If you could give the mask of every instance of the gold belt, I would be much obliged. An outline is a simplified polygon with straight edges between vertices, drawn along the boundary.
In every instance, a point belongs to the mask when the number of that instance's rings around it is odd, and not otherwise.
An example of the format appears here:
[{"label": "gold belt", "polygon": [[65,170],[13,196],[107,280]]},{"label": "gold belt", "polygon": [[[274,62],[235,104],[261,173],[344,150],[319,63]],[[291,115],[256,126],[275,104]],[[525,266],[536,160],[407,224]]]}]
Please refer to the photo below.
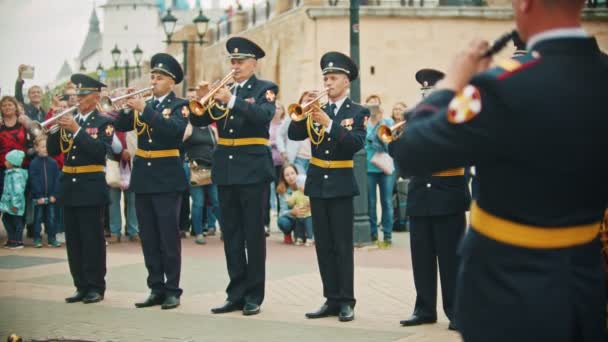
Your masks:
[{"label": "gold belt", "polygon": [[137,149],[136,154],[137,156],[148,159],[160,158],[173,157],[179,157],[180,155],[179,150],[176,149],[162,150],[147,151],[145,150]]},{"label": "gold belt", "polygon": [[262,138],[242,138],[232,139],[224,138],[220,138],[218,139],[218,143],[219,145],[228,146],[236,146],[259,145],[268,145],[270,144],[268,139]]},{"label": "gold belt", "polygon": [[65,164],[61,170],[65,173],[74,174],[89,173],[100,172],[104,172],[105,168],[105,166],[101,165],[96,165],[74,166],[65,166]]},{"label": "gold belt", "polygon": [[330,169],[339,168],[353,168],[354,162],[353,164],[353,160],[331,160],[331,161],[319,159],[314,157],[313,156],[310,160],[311,164],[321,168],[326,168]]},{"label": "gold belt", "polygon": [[453,176],[463,176],[465,171],[464,168],[460,168],[456,169],[451,169],[438,172],[432,174],[432,176],[444,177]]},{"label": "gold belt", "polygon": [[491,239],[511,245],[522,247],[539,249],[566,248],[587,243],[595,239],[599,232],[600,226],[600,222],[582,225],[559,227],[541,227],[528,225],[514,222],[501,218],[495,216],[479,207],[474,201],[471,206],[471,228]]}]

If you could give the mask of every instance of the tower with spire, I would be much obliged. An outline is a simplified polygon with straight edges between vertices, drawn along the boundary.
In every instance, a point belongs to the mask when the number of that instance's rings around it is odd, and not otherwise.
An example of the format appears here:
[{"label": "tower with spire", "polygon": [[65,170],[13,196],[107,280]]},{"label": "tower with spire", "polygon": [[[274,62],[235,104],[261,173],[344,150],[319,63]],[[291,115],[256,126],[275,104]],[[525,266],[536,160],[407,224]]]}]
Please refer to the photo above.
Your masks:
[{"label": "tower with spire", "polygon": [[103,40],[100,28],[100,24],[95,7],[93,9],[89,21],[89,28],[85,39],[78,55],[74,62],[74,69],[79,70],[82,66],[89,71],[94,70],[102,59]]}]

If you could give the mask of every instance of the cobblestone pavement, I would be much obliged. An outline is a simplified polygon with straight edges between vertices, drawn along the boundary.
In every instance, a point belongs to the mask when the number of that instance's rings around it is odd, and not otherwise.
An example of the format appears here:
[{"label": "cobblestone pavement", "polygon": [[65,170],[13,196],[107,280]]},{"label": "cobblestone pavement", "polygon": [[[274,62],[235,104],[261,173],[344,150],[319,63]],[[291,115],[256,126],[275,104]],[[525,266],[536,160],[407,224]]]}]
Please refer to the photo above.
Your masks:
[{"label": "cobblestone pavement", "polygon": [[159,308],[135,309],[133,303],[146,297],[148,293],[145,283],[146,273],[140,246],[136,243],[127,242],[108,246],[107,292],[103,302],[96,304],[66,304],[63,299],[74,292],[66,259],[65,248],[53,249],[49,248],[35,249],[30,246],[18,251],[0,250],[0,338],[14,332],[28,340],[51,338],[79,339],[89,341],[299,341],[325,340],[354,342],[359,341],[448,342],[461,340],[458,334],[447,330],[448,321],[441,311],[441,298],[438,302],[439,320],[437,324],[408,328],[400,327],[398,322],[411,314],[415,300],[415,295],[409,251],[409,237],[407,233],[394,233],[394,246],[390,250],[367,247],[355,249],[355,292],[357,298],[356,317],[354,322],[340,323],[335,317],[308,321],[303,314],[317,308],[323,302],[321,285],[314,248],[282,245],[282,234],[273,233],[267,242],[268,249],[266,295],[261,314],[251,317],[244,317],[238,312],[222,315],[211,315],[210,308],[223,302],[225,298],[224,289],[227,283],[222,243],[218,237],[209,237],[207,245],[196,245],[193,238],[183,239],[182,305],[175,310],[163,311]]}]

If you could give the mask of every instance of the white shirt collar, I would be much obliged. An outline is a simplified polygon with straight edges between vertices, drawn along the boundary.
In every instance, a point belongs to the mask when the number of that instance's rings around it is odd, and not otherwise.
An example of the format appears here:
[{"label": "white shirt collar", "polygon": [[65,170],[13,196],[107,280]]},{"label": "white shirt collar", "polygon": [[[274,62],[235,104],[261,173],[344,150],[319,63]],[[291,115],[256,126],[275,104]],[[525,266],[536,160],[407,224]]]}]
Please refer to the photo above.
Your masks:
[{"label": "white shirt collar", "polygon": [[158,98],[155,98],[155,100],[158,100],[160,105],[160,103],[162,103],[165,99],[170,93],[170,92]]},{"label": "white shirt collar", "polygon": [[549,30],[534,35],[528,39],[527,46],[527,50],[531,51],[535,45],[542,41],[547,40],[561,38],[585,38],[589,37],[588,33],[582,28],[578,27],[579,28],[564,28]]},{"label": "white shirt collar", "polygon": [[334,103],[336,105],[336,109],[335,113],[333,113],[334,115],[338,113],[341,107],[348,97],[349,96],[344,96],[344,97],[336,102],[331,102],[330,100],[329,104]]},{"label": "white shirt collar", "polygon": [[76,117],[76,119],[79,119],[86,120],[88,117],[93,111],[91,111],[85,114],[79,113]]}]

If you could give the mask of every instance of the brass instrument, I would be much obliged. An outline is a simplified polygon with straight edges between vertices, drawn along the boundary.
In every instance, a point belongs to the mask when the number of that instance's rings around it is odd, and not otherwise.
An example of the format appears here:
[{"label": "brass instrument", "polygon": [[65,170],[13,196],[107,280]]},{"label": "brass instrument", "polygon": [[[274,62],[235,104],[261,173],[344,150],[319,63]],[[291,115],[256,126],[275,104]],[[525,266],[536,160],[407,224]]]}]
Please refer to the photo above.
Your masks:
[{"label": "brass instrument", "polygon": [[392,126],[384,125],[379,126],[377,131],[377,135],[380,141],[386,144],[390,143],[398,138],[401,135],[398,132],[407,121],[402,121]]},{"label": "brass instrument", "polygon": [[517,30],[513,30],[509,32],[504,34],[497,39],[485,52],[482,56],[482,58],[485,58],[490,57],[499,52],[505,47],[506,47],[507,43],[512,40],[515,36],[519,36]]},{"label": "brass instrument", "polygon": [[319,93],[317,97],[307,103],[302,105],[295,103],[289,105],[287,110],[288,114],[296,116],[297,117],[293,120],[297,122],[301,121],[307,118],[311,114],[313,109],[320,108],[328,102],[320,100],[327,95],[328,91],[325,90]]},{"label": "brass instrument", "polygon": [[50,131],[54,131],[59,125],[55,124],[47,128],[51,124],[56,122],[60,118],[74,111],[78,108],[78,105],[74,105],[46,120],[41,123],[37,121],[31,121],[28,125],[28,130],[32,136],[37,137]]},{"label": "brass instrument", "polygon": [[[126,100],[135,97],[144,97],[149,96],[154,87],[148,87],[137,91],[113,97],[107,96],[102,96],[96,108],[101,112],[119,111],[127,108]],[[117,88],[112,93],[114,94],[124,92],[128,90],[125,88]]]},{"label": "brass instrument", "polygon": [[[213,120],[219,120],[227,115],[230,110],[218,104],[214,97],[217,92],[221,89],[225,87],[233,78],[235,71],[231,70],[220,82],[199,100],[191,100],[189,103],[189,108],[193,115],[199,116],[203,116],[207,111]],[[220,109],[225,111],[225,113],[219,117],[213,117],[211,110],[214,106],[218,107]],[[229,89],[231,91],[237,85],[236,81]]]},{"label": "brass instrument", "polygon": [[321,92],[312,100],[302,105],[295,103],[288,106],[288,113],[290,116],[294,116],[293,121],[298,122],[307,119],[306,126],[308,135],[311,143],[317,146],[321,144],[324,139],[325,127],[319,125],[318,123],[314,122],[311,115],[314,110],[318,110],[329,101],[322,101],[323,97],[327,96],[328,90],[326,89]]}]

